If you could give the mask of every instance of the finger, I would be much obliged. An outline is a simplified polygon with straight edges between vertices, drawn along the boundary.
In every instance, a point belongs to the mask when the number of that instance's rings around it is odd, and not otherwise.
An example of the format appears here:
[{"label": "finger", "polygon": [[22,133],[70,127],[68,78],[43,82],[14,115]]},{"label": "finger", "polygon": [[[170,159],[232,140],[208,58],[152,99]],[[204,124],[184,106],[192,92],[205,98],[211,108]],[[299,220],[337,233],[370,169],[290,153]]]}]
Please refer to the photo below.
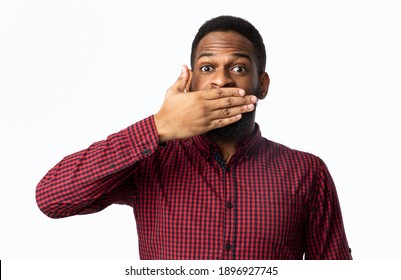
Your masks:
[{"label": "finger", "polygon": [[237,88],[221,88],[217,89],[214,89],[208,90],[203,93],[204,94],[204,98],[208,100],[213,100],[222,98],[227,97],[234,96],[241,97],[239,96],[244,96],[247,94],[246,93],[243,89]]},{"label": "finger", "polygon": [[209,109],[212,110],[216,110],[234,107],[242,105],[256,104],[258,102],[258,98],[256,96],[252,95],[246,95],[248,96],[244,96],[236,97],[237,96],[231,97],[226,97],[215,100],[210,100],[209,103]]},{"label": "finger", "polygon": [[256,106],[253,104],[246,104],[248,105],[243,105],[229,108],[225,108],[213,111],[209,116],[212,120],[216,120],[220,119],[229,118],[245,113],[250,112],[254,110]]},{"label": "finger", "polygon": [[227,126],[234,123],[238,121],[242,118],[242,114],[238,114],[227,118],[221,118],[213,120],[210,123],[210,130]]},{"label": "finger", "polygon": [[192,71],[188,69],[189,77],[188,81],[184,90],[184,92],[190,92],[191,83],[192,79],[192,75],[193,75]]}]

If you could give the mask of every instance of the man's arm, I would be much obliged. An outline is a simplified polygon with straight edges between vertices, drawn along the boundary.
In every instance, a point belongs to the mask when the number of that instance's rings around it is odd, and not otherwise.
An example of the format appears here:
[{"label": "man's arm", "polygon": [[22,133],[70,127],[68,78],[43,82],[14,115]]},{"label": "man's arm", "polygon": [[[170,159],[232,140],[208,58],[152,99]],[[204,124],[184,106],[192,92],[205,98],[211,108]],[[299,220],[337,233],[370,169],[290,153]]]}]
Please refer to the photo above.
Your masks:
[{"label": "man's arm", "polygon": [[308,223],[306,226],[306,246],[305,259],[324,260],[322,259],[337,260],[348,260],[352,258],[345,231],[338,197],[334,183],[330,174],[324,162],[319,159],[319,167],[314,188]]},{"label": "man's arm", "polygon": [[40,181],[36,189],[36,197],[37,203],[42,212],[53,218],[59,218],[79,214],[86,214],[99,211],[113,203],[126,204],[130,205],[132,200],[129,188],[127,187],[128,181],[138,168],[140,161],[148,157],[157,149],[158,139],[154,123],[153,117],[149,117],[115,134],[110,135],[106,140],[94,143],[89,148],[66,157],[48,172],[44,178]]}]

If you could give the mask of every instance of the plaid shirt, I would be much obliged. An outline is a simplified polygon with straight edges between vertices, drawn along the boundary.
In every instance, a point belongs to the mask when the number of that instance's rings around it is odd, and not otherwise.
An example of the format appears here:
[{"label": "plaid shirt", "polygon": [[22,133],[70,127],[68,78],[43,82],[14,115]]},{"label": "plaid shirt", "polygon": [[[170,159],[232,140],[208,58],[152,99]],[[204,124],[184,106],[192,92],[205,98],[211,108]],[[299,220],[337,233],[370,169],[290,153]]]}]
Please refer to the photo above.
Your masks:
[{"label": "plaid shirt", "polygon": [[66,157],[46,174],[37,187],[36,194],[38,206],[49,217],[56,218],[97,212],[114,203],[132,205],[136,219],[141,259],[303,259],[351,259],[335,187],[325,164],[316,156],[291,149],[263,138],[257,125],[254,133],[245,142],[237,144],[236,155],[226,164],[222,159],[215,144],[210,142],[203,136],[169,142],[165,145],[159,145],[153,117],[149,117],[117,133],[109,136],[106,140],[94,143],[87,149]]}]

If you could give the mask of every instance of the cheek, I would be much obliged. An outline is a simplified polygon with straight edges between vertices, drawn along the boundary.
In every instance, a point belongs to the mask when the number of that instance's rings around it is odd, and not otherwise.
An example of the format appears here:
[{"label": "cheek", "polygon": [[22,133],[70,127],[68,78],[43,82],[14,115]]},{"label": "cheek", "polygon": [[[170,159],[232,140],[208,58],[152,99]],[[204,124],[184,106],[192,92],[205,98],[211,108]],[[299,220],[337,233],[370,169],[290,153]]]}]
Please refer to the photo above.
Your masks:
[{"label": "cheek", "polygon": [[208,86],[209,84],[205,77],[200,77],[196,75],[193,75],[190,86],[190,90],[192,91],[196,91],[206,89],[210,88]]},{"label": "cheek", "polygon": [[253,80],[248,78],[249,77],[237,77],[239,78],[234,78],[233,80],[236,87],[241,88],[250,93],[253,93],[258,87],[258,83],[253,82]]}]

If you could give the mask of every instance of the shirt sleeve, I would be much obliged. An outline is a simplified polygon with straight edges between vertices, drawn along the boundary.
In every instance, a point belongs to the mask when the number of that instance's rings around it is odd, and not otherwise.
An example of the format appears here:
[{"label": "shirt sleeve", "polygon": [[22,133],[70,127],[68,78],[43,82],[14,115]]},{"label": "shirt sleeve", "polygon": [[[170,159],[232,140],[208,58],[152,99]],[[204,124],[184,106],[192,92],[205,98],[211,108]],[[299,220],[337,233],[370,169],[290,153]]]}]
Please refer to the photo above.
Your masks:
[{"label": "shirt sleeve", "polygon": [[132,205],[132,197],[129,186],[132,179],[140,168],[140,162],[151,155],[158,147],[158,138],[153,115],[117,133],[111,135],[105,140],[94,143],[86,149],[73,154],[66,157],[49,171],[36,187],[36,199],[39,209],[48,216],[52,218],[59,218],[79,214],[87,214],[97,212],[114,203]]},{"label": "shirt sleeve", "polygon": [[346,236],[339,201],[333,180],[324,162],[319,159],[319,165],[318,172],[316,177],[309,217],[309,220],[306,226],[306,242],[305,259],[322,260],[348,260],[352,259],[351,253]]}]

